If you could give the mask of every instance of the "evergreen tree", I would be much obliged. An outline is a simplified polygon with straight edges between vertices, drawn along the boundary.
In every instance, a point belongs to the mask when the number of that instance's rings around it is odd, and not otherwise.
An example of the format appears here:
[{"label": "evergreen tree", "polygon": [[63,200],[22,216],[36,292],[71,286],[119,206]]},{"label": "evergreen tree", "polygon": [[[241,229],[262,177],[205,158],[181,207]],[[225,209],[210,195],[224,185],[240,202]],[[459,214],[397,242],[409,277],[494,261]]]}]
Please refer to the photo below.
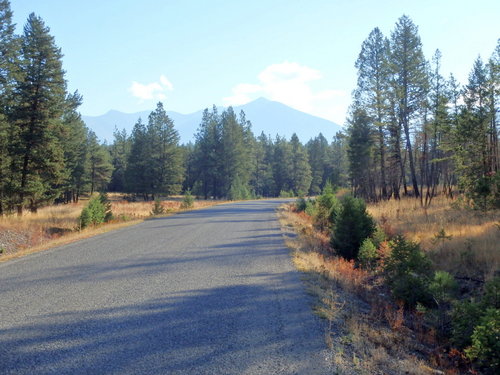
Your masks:
[{"label": "evergreen tree", "polygon": [[60,199],[65,202],[78,202],[80,195],[84,190],[85,186],[88,182],[86,173],[87,153],[87,142],[88,130],[80,115],[76,110],[83,100],[77,91],[74,94],[68,95],[62,119],[62,130],[60,142],[63,147],[65,171],[65,180],[63,186],[63,197]]},{"label": "evergreen tree", "polygon": [[253,175],[251,180],[251,184],[257,196],[262,196],[267,197],[272,195],[274,191],[272,171],[272,165],[273,147],[272,140],[267,137],[263,132],[255,142],[253,155],[254,159],[254,164]]},{"label": "evergreen tree", "polygon": [[250,179],[251,165],[252,160],[250,150],[251,144],[249,144],[251,139],[246,132],[250,126],[246,122],[244,114],[241,117],[239,122],[231,106],[227,110],[222,113],[221,120],[221,127],[222,131],[221,138],[221,153],[217,156],[221,159],[219,163],[222,167],[221,174],[221,192],[222,196],[227,196],[232,185],[237,177],[240,184],[247,187]]},{"label": "evergreen tree", "polygon": [[148,156],[147,173],[149,179],[150,191],[154,196],[159,194],[172,195],[180,192],[183,175],[181,155],[181,151],[178,144],[179,140],[179,136],[172,121],[167,115],[162,103],[159,102],[155,111],[151,112],[149,116],[146,136],[150,152]]},{"label": "evergreen tree", "polygon": [[149,156],[150,154],[146,128],[141,119],[139,118],[132,131],[131,137],[130,152],[127,160],[127,164],[125,173],[126,187],[126,192],[137,194],[142,194],[146,201],[149,199],[150,190],[148,182],[149,181],[148,170]]},{"label": "evergreen tree", "polygon": [[9,121],[10,109],[12,105],[12,95],[18,63],[17,59],[18,51],[18,39],[14,33],[15,26],[12,22],[12,14],[8,0],[1,0],[0,3],[0,99],[0,215],[11,209],[13,203],[11,198],[12,194],[10,187],[11,176],[10,175],[11,155],[9,151],[10,140],[12,129],[11,122]]},{"label": "evergreen tree", "polygon": [[369,35],[367,39],[363,42],[361,51],[355,65],[358,70],[358,75],[357,88],[355,92],[355,99],[357,107],[362,106],[377,130],[377,142],[378,150],[377,155],[379,167],[380,181],[380,196],[384,199],[388,198],[386,171],[385,119],[387,110],[388,80],[388,51],[387,42],[379,29],[375,28]]},{"label": "evergreen tree", "polygon": [[14,187],[17,196],[16,203],[18,214],[22,214],[25,204],[29,202],[30,209],[35,211],[40,203],[52,200],[58,195],[59,185],[62,181],[62,171],[64,167],[64,159],[62,147],[57,136],[60,129],[60,118],[64,109],[66,93],[66,84],[62,67],[62,54],[41,18],[31,14],[26,23],[22,40],[20,70],[21,79],[15,89],[16,103],[14,110],[15,128],[13,132],[11,173],[14,177]]},{"label": "evergreen tree", "polygon": [[355,109],[352,114],[352,118],[349,124],[348,132],[349,136],[348,145],[348,154],[351,183],[355,195],[365,199],[376,200],[376,194],[371,174],[373,170],[373,155],[372,150],[373,144],[372,129],[370,126],[370,119],[364,109]]},{"label": "evergreen tree", "polygon": [[320,194],[327,181],[330,176],[329,153],[329,147],[328,142],[324,136],[320,133],[318,136],[308,142],[306,146],[307,148],[312,177],[311,184],[309,191],[310,196]]},{"label": "evergreen tree", "polygon": [[97,137],[93,131],[89,131],[87,141],[88,171],[87,169],[89,184],[90,182],[90,193],[92,194],[96,191],[105,191],[110,180],[112,171],[112,166],[109,152],[106,146],[100,144]]},{"label": "evergreen tree", "polygon": [[274,196],[278,196],[281,191],[288,191],[292,189],[292,176],[293,172],[292,155],[292,149],[290,143],[284,138],[277,136],[274,144],[273,165],[273,176],[275,187]]},{"label": "evergreen tree", "polygon": [[418,34],[418,29],[408,16],[403,15],[398,21],[395,29],[391,35],[390,47],[389,64],[390,72],[392,76],[391,83],[396,102],[397,117],[398,125],[402,127],[405,137],[406,151],[408,156],[413,192],[416,197],[420,196],[416,172],[414,153],[410,131],[414,117],[424,101],[427,91],[428,79],[425,59],[422,50],[421,40]]},{"label": "evergreen tree", "polygon": [[197,132],[194,156],[196,168],[195,174],[197,175],[196,181],[195,192],[204,196],[206,200],[211,196],[216,197],[220,197],[221,174],[220,155],[222,147],[222,143],[221,139],[222,135],[221,125],[216,107],[214,106],[212,112],[207,109],[204,110],[201,123]]},{"label": "evergreen tree", "polygon": [[327,175],[329,175],[329,179],[332,185],[337,186],[341,186],[343,187],[348,186],[348,176],[349,172],[348,168],[347,147],[348,142],[345,134],[341,132],[337,132],[330,146],[331,150],[330,157],[331,173]]},{"label": "evergreen tree", "polygon": [[125,175],[127,167],[127,162],[130,152],[130,140],[125,129],[121,131],[115,128],[113,135],[114,135],[114,141],[110,149],[111,155],[111,161],[113,166],[113,170],[109,187],[109,191],[122,192],[126,191],[126,179]]},{"label": "evergreen tree", "polygon": [[296,196],[306,194],[309,190],[312,178],[311,174],[311,170],[306,149],[300,142],[298,136],[294,133],[291,138],[290,144],[291,148],[291,177],[290,175],[291,188]]}]

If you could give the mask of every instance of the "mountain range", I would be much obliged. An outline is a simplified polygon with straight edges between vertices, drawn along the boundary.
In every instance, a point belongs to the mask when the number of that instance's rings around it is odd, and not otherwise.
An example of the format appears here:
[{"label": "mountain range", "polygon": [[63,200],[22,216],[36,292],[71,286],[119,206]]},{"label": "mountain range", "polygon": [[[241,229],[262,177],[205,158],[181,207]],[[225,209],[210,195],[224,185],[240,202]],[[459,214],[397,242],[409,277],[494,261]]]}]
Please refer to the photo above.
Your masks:
[{"label": "mountain range", "polygon": [[[283,136],[289,139],[295,132],[300,140],[304,143],[322,133],[328,141],[331,141],[334,135],[341,130],[341,126],[333,122],[297,110],[280,103],[263,98],[259,98],[244,105],[232,107],[237,115],[242,109],[245,113],[246,117],[252,124],[252,131],[257,136],[263,132],[273,138],[277,135]],[[100,116],[82,116],[83,120],[90,129],[94,131],[100,140],[111,144],[114,138],[113,134],[115,127],[120,130],[125,129],[129,135],[135,123],[140,117],[146,124],[150,111],[145,111],[134,113],[124,113],[113,109]],[[167,115],[173,120],[175,128],[179,131],[181,144],[194,141],[194,137],[202,118],[203,109],[189,114],[183,114],[172,111],[167,111]],[[219,108],[220,114],[224,108]]]}]

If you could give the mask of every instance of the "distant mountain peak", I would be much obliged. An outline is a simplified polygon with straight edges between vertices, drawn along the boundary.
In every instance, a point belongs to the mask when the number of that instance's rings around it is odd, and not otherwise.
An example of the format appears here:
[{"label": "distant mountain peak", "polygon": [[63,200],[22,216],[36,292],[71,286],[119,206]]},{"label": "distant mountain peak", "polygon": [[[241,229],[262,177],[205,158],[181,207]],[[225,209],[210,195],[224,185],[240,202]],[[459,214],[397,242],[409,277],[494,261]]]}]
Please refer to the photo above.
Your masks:
[{"label": "distant mountain peak", "polygon": [[[325,138],[330,141],[337,132],[341,130],[340,126],[328,120],[305,113],[290,107],[282,103],[260,97],[255,100],[243,105],[233,107],[236,113],[244,111],[247,119],[252,123],[252,129],[256,137],[262,133],[273,136],[278,135],[283,136],[289,139],[295,132],[300,140],[304,143],[322,133]],[[113,132],[116,126],[119,130],[126,129],[129,135],[133,127],[140,117],[144,122],[151,111],[145,111],[134,113],[125,113],[115,110],[111,110],[100,116],[82,116],[88,127],[95,132],[101,141],[107,140],[110,144],[113,140]],[[200,125],[203,109],[189,114],[183,114],[172,111],[167,111],[168,116],[174,121],[175,127],[179,132],[182,143],[187,143],[194,140],[194,135]]]}]

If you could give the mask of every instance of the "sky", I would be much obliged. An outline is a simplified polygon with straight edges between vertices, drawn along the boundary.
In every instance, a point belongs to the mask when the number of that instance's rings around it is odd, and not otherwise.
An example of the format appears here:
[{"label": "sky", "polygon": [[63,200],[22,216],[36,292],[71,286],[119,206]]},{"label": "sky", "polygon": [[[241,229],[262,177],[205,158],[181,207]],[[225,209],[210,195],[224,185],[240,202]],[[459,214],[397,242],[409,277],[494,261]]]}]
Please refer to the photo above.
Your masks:
[{"label": "sky", "polygon": [[57,0],[10,0],[17,32],[21,33],[28,16],[32,11],[44,20],[62,51],[69,91],[78,90],[83,96],[83,103],[79,110],[83,115],[98,116],[112,109],[128,113],[154,109],[158,101],[162,101],[166,109],[186,114],[215,105],[221,106],[240,105],[260,97],[281,102],[294,108],[343,125],[356,83],[356,70],[354,66],[363,42],[376,26],[388,37],[400,16],[407,14],[418,27],[426,58],[430,60],[436,49],[442,52],[442,75],[447,76],[452,72],[461,83],[465,83],[474,62],[479,55],[486,61],[491,55],[500,37],[500,0],[377,0],[126,0],[91,0],[79,1]]}]

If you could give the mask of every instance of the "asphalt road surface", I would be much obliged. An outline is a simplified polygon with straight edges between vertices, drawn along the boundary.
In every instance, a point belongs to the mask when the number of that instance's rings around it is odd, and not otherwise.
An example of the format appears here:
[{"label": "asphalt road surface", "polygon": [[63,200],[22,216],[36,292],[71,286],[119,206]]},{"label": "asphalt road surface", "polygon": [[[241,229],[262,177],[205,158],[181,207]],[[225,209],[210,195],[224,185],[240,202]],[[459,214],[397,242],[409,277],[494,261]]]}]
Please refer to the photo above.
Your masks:
[{"label": "asphalt road surface", "polygon": [[229,204],[152,220],[48,251],[0,264],[0,374],[197,374],[300,374],[309,375],[329,373],[321,323],[310,311],[311,298],[306,295],[298,273],[293,269],[275,214],[279,201],[257,201]]}]

